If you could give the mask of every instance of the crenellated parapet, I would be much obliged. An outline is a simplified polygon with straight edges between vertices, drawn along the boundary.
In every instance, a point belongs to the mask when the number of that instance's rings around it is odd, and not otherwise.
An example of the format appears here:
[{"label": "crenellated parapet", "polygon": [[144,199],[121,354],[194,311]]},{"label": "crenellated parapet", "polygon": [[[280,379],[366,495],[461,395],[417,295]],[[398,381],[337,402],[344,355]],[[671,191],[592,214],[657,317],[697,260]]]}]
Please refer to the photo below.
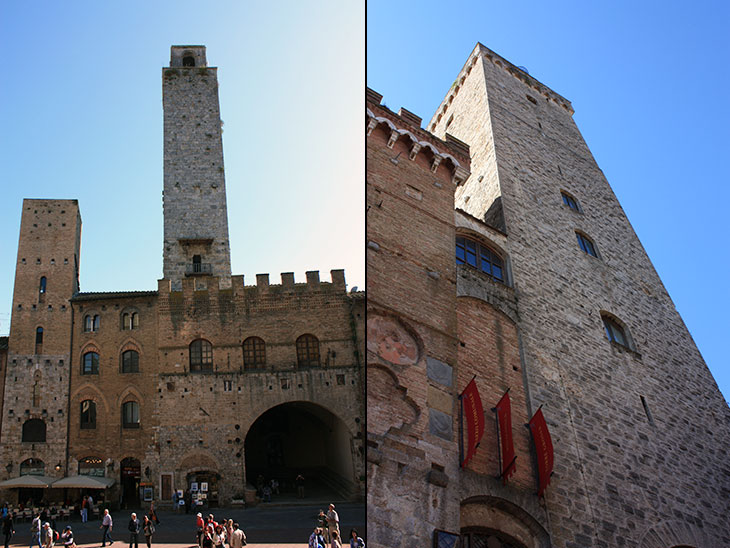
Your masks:
[{"label": "crenellated parapet", "polygon": [[234,317],[249,314],[256,310],[267,310],[301,308],[306,302],[306,306],[340,306],[347,296],[344,270],[330,270],[330,281],[321,281],[319,271],[310,271],[306,273],[306,281],[297,283],[292,272],[280,273],[280,284],[270,284],[269,273],[256,274],[256,284],[246,286],[243,275],[232,276],[230,288],[221,284],[221,277],[209,276],[202,281],[197,278],[183,278],[181,290],[172,290],[170,280],[162,279],[158,281],[159,309],[161,313],[169,312],[174,315],[182,314],[193,317],[217,314]]},{"label": "crenellated parapet", "polygon": [[429,158],[431,171],[435,173],[441,165],[451,170],[452,182],[456,185],[463,183],[470,175],[469,167],[470,163],[468,145],[447,134],[445,140],[440,139],[431,133],[420,128],[421,118],[403,108],[396,114],[380,103],[382,96],[368,88],[367,92],[366,121],[366,133],[368,138],[379,125],[389,133],[387,147],[392,149],[397,142],[408,142],[408,160],[415,161],[420,154],[426,154]]}]

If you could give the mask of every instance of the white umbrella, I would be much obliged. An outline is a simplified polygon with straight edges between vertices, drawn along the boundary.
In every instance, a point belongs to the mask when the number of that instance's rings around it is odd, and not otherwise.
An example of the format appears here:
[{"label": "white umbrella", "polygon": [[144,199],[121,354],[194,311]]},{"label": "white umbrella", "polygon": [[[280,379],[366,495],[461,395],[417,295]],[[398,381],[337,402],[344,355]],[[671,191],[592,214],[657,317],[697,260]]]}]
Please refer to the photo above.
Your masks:
[{"label": "white umbrella", "polygon": [[57,479],[51,477],[36,475],[25,475],[0,482],[0,488],[47,488]]},{"label": "white umbrella", "polygon": [[105,489],[114,484],[115,480],[111,478],[80,475],[62,478],[54,482],[51,487],[56,488],[80,488]]}]

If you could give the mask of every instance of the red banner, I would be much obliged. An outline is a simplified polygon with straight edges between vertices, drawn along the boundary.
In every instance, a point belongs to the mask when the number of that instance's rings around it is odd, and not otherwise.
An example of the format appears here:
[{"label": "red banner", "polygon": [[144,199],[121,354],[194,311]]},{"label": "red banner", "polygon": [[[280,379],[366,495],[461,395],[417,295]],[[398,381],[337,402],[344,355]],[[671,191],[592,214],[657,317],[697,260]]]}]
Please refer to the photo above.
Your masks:
[{"label": "red banner", "polygon": [[493,410],[497,413],[497,419],[499,434],[501,445],[501,476],[503,480],[505,486],[509,478],[516,471],[516,460],[513,441],[511,418],[511,404],[508,391],[506,392]]},{"label": "red banner", "polygon": [[539,485],[538,492],[538,496],[542,496],[550,480],[550,477],[553,471],[553,446],[546,422],[540,408],[538,410],[530,420],[529,425],[537,455],[538,469],[538,481]]},{"label": "red banner", "polygon": [[476,384],[473,378],[466,387],[460,397],[463,414],[466,420],[467,440],[467,445],[464,457],[461,466],[465,468],[469,461],[474,455],[483,435],[485,427],[484,413],[481,401]]}]

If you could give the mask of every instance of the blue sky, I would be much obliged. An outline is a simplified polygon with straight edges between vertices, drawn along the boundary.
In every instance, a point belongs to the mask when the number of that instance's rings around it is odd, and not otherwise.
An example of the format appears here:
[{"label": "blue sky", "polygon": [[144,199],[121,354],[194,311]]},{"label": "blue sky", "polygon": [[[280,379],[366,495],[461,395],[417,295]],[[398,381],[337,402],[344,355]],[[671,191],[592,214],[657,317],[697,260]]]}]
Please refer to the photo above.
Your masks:
[{"label": "blue sky", "polygon": [[208,64],[218,68],[233,274],[244,274],[246,284],[255,284],[255,274],[269,272],[271,283],[280,283],[279,273],[294,271],[296,281],[304,282],[306,270],[320,270],[321,280],[329,281],[331,269],[344,268],[348,285],[364,288],[364,139],[362,106],[364,94],[364,6],[357,2],[235,1],[124,1],[4,2],[0,8],[0,39],[4,68],[0,83],[0,220],[3,237],[0,246],[0,334],[8,334],[22,198],[77,198],[83,222],[80,278],[82,291],[152,290],[162,276],[162,67],[169,64],[171,44],[206,44]]},{"label": "blue sky", "polygon": [[429,120],[478,41],[515,64],[526,67],[532,76],[573,102],[575,121],[613,189],[726,398],[730,401],[730,368],[725,342],[729,330],[730,290],[727,283],[730,264],[729,232],[726,211],[730,198],[727,156],[730,152],[730,113],[728,60],[730,56],[730,4],[723,2],[550,2],[438,1],[396,2],[369,0],[367,14],[367,84],[384,96],[383,102],[396,112],[401,106]]}]

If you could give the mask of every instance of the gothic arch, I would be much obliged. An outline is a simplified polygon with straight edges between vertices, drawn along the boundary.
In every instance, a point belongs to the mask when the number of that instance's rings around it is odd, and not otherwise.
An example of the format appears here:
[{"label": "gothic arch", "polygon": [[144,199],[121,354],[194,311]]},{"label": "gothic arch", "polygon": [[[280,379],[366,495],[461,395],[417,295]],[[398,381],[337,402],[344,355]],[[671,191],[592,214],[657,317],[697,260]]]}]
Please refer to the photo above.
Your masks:
[{"label": "gothic arch", "polygon": [[93,339],[83,345],[79,353],[80,357],[89,352],[95,352],[101,356],[101,352],[100,348]]},{"label": "gothic arch", "polygon": [[108,413],[110,408],[109,402],[102,391],[95,385],[87,382],[78,387],[71,395],[70,401],[77,404],[86,399],[91,399],[97,403],[101,403],[104,407],[104,412]]},{"label": "gothic arch", "polygon": [[645,531],[638,546],[642,548],[694,547],[698,548],[722,546],[723,544],[720,538],[714,538],[705,531],[692,524],[677,520],[667,520],[651,527]]},{"label": "gothic arch", "polygon": [[196,449],[186,452],[177,464],[176,468],[183,477],[192,472],[202,470],[208,470],[217,472],[221,469],[217,460],[210,452]]},{"label": "gothic arch", "polygon": [[488,530],[500,532],[516,540],[528,548],[549,548],[551,544],[549,534],[540,522],[529,512],[520,506],[503,498],[490,495],[482,495],[466,498],[461,502],[460,515],[460,530]]},{"label": "gothic arch", "polygon": [[140,406],[140,415],[143,402],[145,401],[144,397],[135,386],[127,386],[122,391],[117,399],[117,407],[120,409],[124,402],[135,400]]},{"label": "gothic arch", "polygon": [[136,341],[134,337],[128,337],[120,346],[118,350],[118,354],[120,355],[124,352],[128,350],[135,350],[140,355],[140,359],[143,355],[142,346]]}]

